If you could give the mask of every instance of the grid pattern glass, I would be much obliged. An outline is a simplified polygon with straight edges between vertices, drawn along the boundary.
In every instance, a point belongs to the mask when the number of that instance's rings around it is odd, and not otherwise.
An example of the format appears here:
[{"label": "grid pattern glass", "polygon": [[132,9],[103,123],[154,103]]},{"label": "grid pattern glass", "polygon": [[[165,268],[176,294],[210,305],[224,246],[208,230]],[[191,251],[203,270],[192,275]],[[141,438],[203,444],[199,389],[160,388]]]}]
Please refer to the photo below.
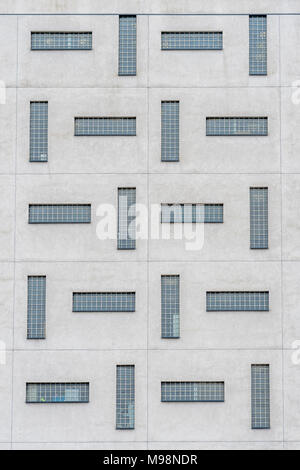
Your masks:
[{"label": "grid pattern glass", "polygon": [[161,32],[161,49],[164,50],[223,50],[223,32]]},{"label": "grid pattern glass", "polygon": [[269,311],[269,292],[206,292],[206,310],[211,312],[218,311]]},{"label": "grid pattern glass", "polygon": [[27,339],[45,339],[46,319],[46,276],[28,276],[28,286],[27,309]]},{"label": "grid pattern glass", "polygon": [[71,403],[80,402],[84,403],[89,402],[89,383],[26,383],[26,403]]},{"label": "grid pattern glass", "polygon": [[135,425],[135,365],[118,365],[116,373],[117,374],[116,393],[116,429],[134,429]]},{"label": "grid pattern glass", "polygon": [[179,101],[162,101],[161,106],[161,160],[166,162],[179,161]]},{"label": "grid pattern glass", "polygon": [[270,386],[269,369],[269,365],[251,365],[251,407],[252,429],[270,429]]},{"label": "grid pattern glass", "polygon": [[261,15],[251,15],[249,18],[249,75],[267,75],[267,16]]},{"label": "grid pattern glass", "polygon": [[162,275],[161,278],[161,332],[162,338],[179,338],[180,334],[180,279],[179,275]]},{"label": "grid pattern glass", "polygon": [[31,32],[31,49],[34,50],[92,50],[92,32]]},{"label": "grid pattern glass", "polygon": [[162,223],[223,223],[223,204],[161,204],[161,219]]},{"label": "grid pattern glass", "polygon": [[250,249],[268,249],[268,188],[250,188]]},{"label": "grid pattern glass", "polygon": [[119,188],[118,191],[118,249],[136,249],[136,188]]},{"label": "grid pattern glass", "polygon": [[48,102],[31,102],[30,105],[30,162],[48,162]]},{"label": "grid pattern glass", "polygon": [[129,16],[125,15],[119,17],[119,76],[136,76],[136,53],[137,39],[136,35],[137,29],[136,20],[136,16]]},{"label": "grid pattern glass", "polygon": [[268,136],[268,117],[206,117],[206,135],[209,136]]},{"label": "grid pattern glass", "polygon": [[34,204],[29,206],[29,223],[31,224],[70,223],[91,223],[91,204]]},{"label": "grid pattern glass", "polygon": [[161,401],[164,402],[224,402],[224,382],[161,382]]},{"label": "grid pattern glass", "polygon": [[136,117],[75,117],[75,136],[136,136]]},{"label": "grid pattern glass", "polygon": [[73,312],[135,312],[135,293],[130,292],[126,292],[108,293],[73,293]]}]

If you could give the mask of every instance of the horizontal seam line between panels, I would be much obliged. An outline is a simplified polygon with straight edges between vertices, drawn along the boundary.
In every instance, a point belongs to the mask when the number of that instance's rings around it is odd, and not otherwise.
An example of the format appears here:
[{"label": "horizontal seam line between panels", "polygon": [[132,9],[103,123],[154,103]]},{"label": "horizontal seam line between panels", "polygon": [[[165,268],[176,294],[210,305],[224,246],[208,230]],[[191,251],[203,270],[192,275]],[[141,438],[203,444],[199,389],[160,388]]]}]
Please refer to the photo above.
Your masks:
[{"label": "horizontal seam line between panels", "polygon": [[[177,443],[175,442],[182,443],[224,443],[228,444],[233,443],[247,443],[251,444],[264,443],[283,443],[283,440],[254,441],[234,441],[230,440],[226,441],[200,441],[202,440],[195,441],[187,440],[189,441],[181,440],[164,441],[152,440],[140,440],[142,441],[137,440],[127,441],[120,440],[118,441],[108,440],[106,441],[13,441],[13,444],[66,444],[95,443],[116,443],[120,444],[125,443],[129,443],[133,444],[137,443]],[[154,450],[149,449],[148,452],[152,452]],[[300,441],[288,441],[291,442],[300,442]],[[3,443],[9,443],[4,441]]]},{"label": "horizontal seam line between panels", "polygon": [[[243,13],[207,13],[145,13],[133,13],[135,12],[127,13],[89,13],[68,12],[64,13],[0,13],[0,16],[117,16],[121,15],[150,16],[248,16],[254,14],[253,12]],[[299,16],[300,13],[294,12],[264,12],[259,14],[256,12],[254,13],[260,15],[279,16]]]},{"label": "horizontal seam line between panels", "polygon": [[26,90],[47,89],[51,90],[70,89],[89,89],[118,90],[144,90],[150,89],[160,90],[158,89],[166,90],[164,89],[170,90],[177,89],[175,90],[186,89],[190,90],[205,89],[253,89],[283,88],[291,89],[296,88],[290,85],[276,85],[238,86],[228,86],[224,85],[216,86],[151,86],[147,87],[143,86],[124,86],[122,89],[118,86],[113,87],[85,86],[63,86],[59,87],[47,86],[23,87],[17,86],[19,87],[7,85],[5,89],[22,89]]},{"label": "horizontal seam line between panels", "polygon": [[73,175],[71,176],[84,175],[88,176],[91,175],[99,175],[97,176],[106,175],[131,175],[135,176],[142,175],[161,175],[165,176],[172,175],[191,175],[191,174],[199,176],[204,175],[260,175],[282,175],[280,174],[291,175],[300,174],[300,172],[288,172],[284,173],[278,172],[249,172],[243,173],[223,172],[198,172],[194,171],[186,172],[148,172],[139,172],[135,173],[129,172],[114,172],[116,173],[108,172],[103,172],[99,173],[95,172],[86,173],[74,172],[57,173],[53,172],[31,173],[0,173],[0,176],[44,176],[67,175]]},{"label": "horizontal seam line between panels", "polygon": [[[74,348],[66,349],[67,348],[53,349],[49,348],[49,349],[38,348],[32,349],[28,348],[24,349],[20,348],[14,348],[13,350],[7,347],[6,351],[9,352],[13,351],[18,352],[63,352],[78,352],[82,351],[89,352],[99,352],[108,351],[106,352],[115,351],[147,351],[147,348],[133,348],[99,349],[87,349],[83,348],[73,349]],[[278,346],[277,348],[213,348],[177,348],[173,349],[169,348],[149,348],[150,351],[168,352],[189,351],[189,352],[194,351],[276,351],[281,352],[282,348]],[[295,349],[291,348],[284,348],[284,351],[295,351]]]}]

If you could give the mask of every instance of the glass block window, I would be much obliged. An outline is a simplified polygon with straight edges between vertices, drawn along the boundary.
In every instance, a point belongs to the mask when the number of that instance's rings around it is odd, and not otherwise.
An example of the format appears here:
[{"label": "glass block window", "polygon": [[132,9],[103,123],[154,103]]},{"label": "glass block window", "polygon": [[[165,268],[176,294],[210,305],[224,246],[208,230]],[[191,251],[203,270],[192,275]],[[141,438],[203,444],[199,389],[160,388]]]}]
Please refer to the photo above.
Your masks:
[{"label": "glass block window", "polygon": [[118,292],[116,293],[73,293],[73,312],[135,312],[135,293],[129,292]]},{"label": "glass block window", "polygon": [[223,223],[223,204],[161,204],[161,219],[162,223]]},{"label": "glass block window", "polygon": [[117,375],[116,380],[116,429],[134,429],[135,425],[135,365],[118,365],[116,372]]},{"label": "glass block window", "polygon": [[29,206],[29,223],[31,224],[70,223],[91,223],[91,204],[34,204]]},{"label": "glass block window", "polygon": [[92,32],[31,32],[31,49],[34,50],[92,50]]},{"label": "glass block window", "polygon": [[46,321],[46,276],[29,276],[27,290],[28,288],[27,303],[27,339],[45,339]]},{"label": "glass block window", "polygon": [[161,106],[161,160],[166,162],[179,161],[179,101],[162,101]]},{"label": "glass block window", "polygon": [[269,292],[206,292],[206,309],[208,312],[221,311],[269,311]]},{"label": "glass block window", "polygon": [[30,105],[30,162],[48,162],[48,102],[31,102]]},{"label": "glass block window", "polygon": [[75,117],[75,136],[136,136],[136,117]]},{"label": "glass block window", "polygon": [[268,136],[268,117],[206,117],[206,135],[209,136]]},{"label": "glass block window", "polygon": [[161,49],[164,50],[223,50],[223,32],[161,32]]},{"label": "glass block window", "polygon": [[161,401],[164,402],[224,402],[224,382],[161,382]]},{"label": "glass block window", "polygon": [[26,403],[62,403],[89,402],[89,383],[26,383]]},{"label": "glass block window", "polygon": [[136,188],[119,188],[118,191],[118,249],[136,249]]},{"label": "glass block window", "polygon": [[162,338],[179,338],[180,334],[180,279],[179,275],[162,275],[161,278],[161,330]]},{"label": "glass block window", "polygon": [[250,188],[250,249],[268,249],[268,188],[256,188],[252,187],[254,188]]},{"label": "glass block window", "polygon": [[123,15],[119,17],[119,76],[136,76],[136,64],[137,28],[136,16],[130,15]]},{"label": "glass block window", "polygon": [[251,365],[251,409],[252,425],[252,429],[270,429],[270,386],[269,369],[269,365]]},{"label": "glass block window", "polygon": [[267,16],[263,15],[251,15],[249,18],[249,75],[267,75]]}]

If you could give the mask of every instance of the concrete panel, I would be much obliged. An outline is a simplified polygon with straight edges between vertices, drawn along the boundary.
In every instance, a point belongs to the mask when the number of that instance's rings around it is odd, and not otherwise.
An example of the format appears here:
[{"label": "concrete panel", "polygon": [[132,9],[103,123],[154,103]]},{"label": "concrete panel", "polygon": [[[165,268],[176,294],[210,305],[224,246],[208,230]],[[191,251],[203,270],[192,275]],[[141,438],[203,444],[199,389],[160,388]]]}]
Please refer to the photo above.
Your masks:
[{"label": "concrete panel", "polygon": [[[112,442],[125,442],[146,441],[146,353],[142,351],[131,351],[121,350],[117,351],[85,352],[84,356],[82,352],[58,351],[15,352],[15,359],[14,374],[15,378],[14,395],[14,422],[13,439],[15,443],[49,443]],[[90,382],[90,403],[30,404],[25,404],[25,388],[26,382]],[[116,368],[117,364],[135,364],[136,387],[139,391],[136,403],[136,430],[115,430],[116,374]],[[81,426],[84,421],[89,426]]]},{"label": "concrete panel", "polygon": [[[220,349],[235,348],[239,349],[250,348],[272,349],[281,347],[281,301],[280,278],[280,263],[222,263],[204,262],[182,263],[167,262],[163,263],[151,263],[149,281],[153,291],[159,293],[162,274],[175,274],[180,275],[180,339],[161,339],[161,316],[160,295],[150,297],[149,313],[150,347],[156,349],[178,349],[191,350]],[[270,312],[206,312],[206,291],[226,291],[259,291],[270,290]]]},{"label": "concrete panel", "polygon": [[[282,441],[282,395],[281,372],[281,353],[277,351],[240,350],[238,354],[234,351],[226,351],[190,351],[188,359],[184,351],[153,351],[149,356],[149,441],[165,441],[167,435],[169,442],[180,442],[199,441],[208,442],[217,441],[228,442],[233,441],[241,443],[254,441],[259,442]],[[163,380],[186,381],[225,381],[225,403],[160,403],[161,385]],[[271,397],[271,430],[251,430],[251,364],[270,363]]]},{"label": "concrete panel", "polygon": [[[146,302],[147,294],[147,268],[146,263],[130,263],[130,269],[126,263],[106,263],[18,263],[16,267],[16,302],[17,308],[15,322],[15,347],[22,349],[75,349],[82,350],[82,355],[86,350],[145,349],[147,341],[147,306]],[[136,311],[131,313],[121,312],[101,313],[103,312],[85,313],[72,312],[72,292],[136,292]],[[27,318],[27,275],[46,275],[46,340],[26,340]]]},{"label": "concrete panel", "polygon": [[[224,223],[214,224],[197,224],[199,235],[195,232],[195,225],[189,228],[189,232],[185,232],[185,239],[174,239],[174,231],[180,229],[180,224],[175,224],[171,229],[171,239],[150,240],[150,258],[153,262],[157,260],[179,261],[214,260],[257,261],[278,260],[280,256],[280,241],[281,237],[280,222],[278,215],[278,209],[280,205],[280,178],[276,175],[263,175],[150,175],[150,203],[159,205],[163,203],[224,203]],[[269,187],[269,250],[250,250],[249,186]],[[204,240],[203,247],[198,249],[197,239]],[[163,223],[164,230],[169,229],[170,225]],[[188,224],[183,224],[185,231]],[[155,220],[160,220],[158,215]]]},{"label": "concrete panel", "polygon": [[[149,129],[150,145],[150,170],[154,172],[169,173],[262,173],[271,173],[280,171],[279,99],[280,95],[277,89],[236,88],[202,89],[152,89],[150,93],[150,125]],[[216,117],[214,116],[224,117],[228,116],[247,117],[268,117],[269,135],[257,137],[253,136],[206,136],[206,117]],[[180,100],[180,162],[170,163],[161,163],[161,100]]]},{"label": "concrete panel", "polygon": [[[18,127],[19,131],[18,146],[17,168],[19,173],[69,173],[86,173],[90,174],[101,173],[142,173],[147,171],[147,117],[146,94],[145,90],[81,89],[64,89],[25,89],[19,92],[18,103]],[[137,136],[74,136],[74,117],[109,117],[136,117],[137,131]],[[48,158],[48,163],[29,163],[29,156],[30,101],[48,101],[48,117],[49,121],[48,138],[49,153]]]}]

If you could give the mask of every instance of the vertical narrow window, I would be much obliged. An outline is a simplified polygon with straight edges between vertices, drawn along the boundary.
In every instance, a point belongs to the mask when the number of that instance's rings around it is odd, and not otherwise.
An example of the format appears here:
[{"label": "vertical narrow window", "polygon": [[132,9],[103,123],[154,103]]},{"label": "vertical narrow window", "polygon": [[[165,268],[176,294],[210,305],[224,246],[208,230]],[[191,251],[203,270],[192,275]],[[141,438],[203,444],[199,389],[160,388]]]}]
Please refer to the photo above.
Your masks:
[{"label": "vertical narrow window", "polygon": [[249,18],[249,75],[267,75],[267,15],[251,15]]},{"label": "vertical narrow window", "polygon": [[116,398],[116,429],[134,429],[135,425],[135,365],[117,365],[117,371]]},{"label": "vertical narrow window", "polygon": [[136,188],[119,188],[118,191],[118,249],[135,249],[136,247],[136,204]]},{"label": "vertical narrow window", "polygon": [[270,429],[270,386],[269,369],[269,365],[251,365],[251,391],[252,423],[252,429]]},{"label": "vertical narrow window", "polygon": [[48,162],[48,102],[31,102],[30,105],[30,162]]},{"label": "vertical narrow window", "polygon": [[137,42],[136,33],[136,16],[130,15],[123,15],[119,17],[119,76],[136,76],[136,46]]},{"label": "vertical narrow window", "polygon": [[46,276],[28,276],[28,284],[27,327],[27,339],[45,339],[46,315]]},{"label": "vertical narrow window", "polygon": [[179,291],[180,283],[180,279],[179,275],[162,275],[161,278],[161,332],[162,338],[179,338],[180,334],[180,295]]},{"label": "vertical narrow window", "polygon": [[268,188],[264,188],[252,187],[250,190],[250,249],[268,249]]},{"label": "vertical narrow window", "polygon": [[161,104],[161,160],[166,162],[179,161],[179,101],[162,101]]}]

